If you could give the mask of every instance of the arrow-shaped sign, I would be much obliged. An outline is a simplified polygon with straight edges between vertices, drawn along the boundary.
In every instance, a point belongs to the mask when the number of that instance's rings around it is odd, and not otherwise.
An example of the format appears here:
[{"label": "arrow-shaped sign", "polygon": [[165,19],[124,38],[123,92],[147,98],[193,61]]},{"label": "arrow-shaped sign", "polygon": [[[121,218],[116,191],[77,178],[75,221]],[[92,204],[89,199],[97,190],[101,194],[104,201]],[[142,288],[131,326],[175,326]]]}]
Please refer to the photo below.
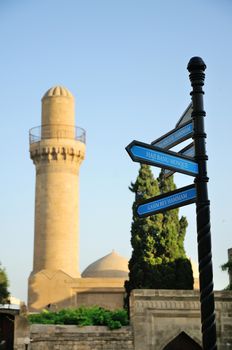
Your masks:
[{"label": "arrow-shaped sign", "polygon": [[[190,144],[178,152],[178,154],[187,156],[192,158],[193,156],[194,158],[195,153],[194,144],[192,143]],[[165,178],[166,178],[174,174],[176,172],[166,169],[165,168],[163,174]]]},{"label": "arrow-shaped sign", "polygon": [[165,151],[157,147],[144,143],[135,140],[129,144],[126,148],[127,151],[133,161],[146,164],[168,169],[189,175],[194,176],[198,175],[198,164],[189,157],[181,155],[175,152],[165,150]]},{"label": "arrow-shaped sign", "polygon": [[149,199],[137,205],[136,210],[139,217],[144,217],[156,214],[161,212],[179,207],[190,204],[196,202],[196,192],[195,185],[189,185],[191,186],[186,186],[176,190]]},{"label": "arrow-shaped sign", "polygon": [[192,120],[192,110],[193,112],[192,102],[191,102],[186,109],[180,118],[176,125],[176,127],[178,127],[191,120]]},{"label": "arrow-shaped sign", "polygon": [[182,142],[190,138],[193,134],[193,126],[192,121],[188,121],[188,122],[172,130],[171,131],[152,142],[151,144],[157,147],[159,147],[163,149],[169,149]]}]

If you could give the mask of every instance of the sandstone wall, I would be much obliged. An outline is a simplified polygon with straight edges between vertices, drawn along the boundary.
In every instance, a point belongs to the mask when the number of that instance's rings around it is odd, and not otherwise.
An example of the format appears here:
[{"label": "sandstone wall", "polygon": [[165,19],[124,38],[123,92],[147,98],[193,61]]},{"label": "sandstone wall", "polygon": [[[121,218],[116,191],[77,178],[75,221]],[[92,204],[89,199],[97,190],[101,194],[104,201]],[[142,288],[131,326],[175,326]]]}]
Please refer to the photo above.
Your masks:
[{"label": "sandstone wall", "polygon": [[[134,337],[135,350],[162,350],[174,339],[183,332],[196,344],[201,345],[201,332],[199,291],[175,290],[133,290],[131,298],[131,321]],[[225,350],[232,349],[232,292],[228,291],[216,291],[215,296],[216,319],[217,331],[217,336],[218,350]]]},{"label": "sandstone wall", "polygon": [[[32,350],[133,350],[132,332],[130,327],[124,327],[118,330],[111,331],[107,327],[99,326],[88,326],[84,327],[53,325],[30,325],[30,340],[29,349]],[[22,340],[17,344],[15,344],[15,349],[20,350],[25,350],[25,345],[23,345]]]},{"label": "sandstone wall", "polygon": [[[118,330],[112,331],[105,327],[95,326],[81,327],[73,326],[51,325],[33,325],[29,326],[26,321],[25,317],[16,316],[15,345],[15,350],[25,350],[25,339],[31,338],[31,342],[28,350],[121,350],[162,350],[173,340],[183,336],[183,340],[190,344],[192,349],[200,349],[202,336],[201,331],[200,312],[199,291],[171,290],[133,290],[131,297],[131,327],[124,327]],[[215,295],[217,338],[218,350],[232,350],[232,291],[216,291]],[[186,345],[186,350],[191,348]]]}]

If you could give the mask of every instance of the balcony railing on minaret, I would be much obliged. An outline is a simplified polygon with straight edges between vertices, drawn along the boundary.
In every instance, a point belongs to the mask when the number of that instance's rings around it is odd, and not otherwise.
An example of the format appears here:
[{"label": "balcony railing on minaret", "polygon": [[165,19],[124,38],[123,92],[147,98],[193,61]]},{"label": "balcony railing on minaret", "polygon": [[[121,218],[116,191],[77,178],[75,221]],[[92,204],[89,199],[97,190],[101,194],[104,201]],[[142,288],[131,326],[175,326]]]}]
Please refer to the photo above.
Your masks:
[{"label": "balcony railing on minaret", "polygon": [[71,139],[85,143],[86,141],[86,133],[84,129],[79,127],[67,125],[57,125],[53,124],[51,125],[44,125],[36,127],[33,127],[29,132],[29,140],[30,144],[31,144],[47,139]]}]

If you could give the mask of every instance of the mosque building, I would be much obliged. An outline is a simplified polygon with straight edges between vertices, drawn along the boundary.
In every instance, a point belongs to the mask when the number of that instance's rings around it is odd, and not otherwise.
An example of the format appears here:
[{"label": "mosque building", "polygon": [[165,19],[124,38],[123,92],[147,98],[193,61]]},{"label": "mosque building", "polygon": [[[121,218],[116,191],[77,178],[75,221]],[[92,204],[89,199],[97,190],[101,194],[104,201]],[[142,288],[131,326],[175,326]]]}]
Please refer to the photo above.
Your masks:
[{"label": "mosque building", "polygon": [[[36,172],[35,210],[33,268],[28,283],[28,305],[29,311],[38,311],[47,307],[54,309],[70,307],[97,305],[112,309],[123,307],[124,291],[124,283],[128,276],[128,261],[114,251],[92,263],[80,275],[79,266],[79,177],[80,166],[85,157],[85,130],[75,126],[74,99],[71,93],[65,87],[57,86],[48,90],[42,98],[42,117],[41,126],[30,129],[30,156],[35,166]],[[198,268],[193,264],[195,288],[198,288]]]}]

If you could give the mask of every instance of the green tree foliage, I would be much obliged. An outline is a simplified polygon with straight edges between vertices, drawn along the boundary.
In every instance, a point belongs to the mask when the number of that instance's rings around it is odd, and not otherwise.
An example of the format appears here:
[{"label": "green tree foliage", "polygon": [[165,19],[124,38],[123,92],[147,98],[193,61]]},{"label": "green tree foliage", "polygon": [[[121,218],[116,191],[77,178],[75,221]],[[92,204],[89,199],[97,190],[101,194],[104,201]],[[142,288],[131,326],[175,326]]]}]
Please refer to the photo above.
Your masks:
[{"label": "green tree foliage", "polygon": [[[223,271],[227,271],[230,276],[232,275],[232,260],[229,260],[229,261],[221,266],[222,270]],[[224,289],[228,290],[232,290],[232,282],[230,282],[228,286]]]},{"label": "green tree foliage", "polygon": [[1,264],[0,265],[0,304],[4,304],[10,302],[8,301],[10,294],[8,290],[9,284],[6,272],[4,268],[3,268]]},{"label": "green tree foliage", "polygon": [[140,288],[157,289],[193,289],[193,275],[190,261],[187,259],[184,247],[184,241],[187,225],[187,221],[185,217],[179,218],[178,209],[170,210],[164,213],[151,216],[144,218],[139,218],[136,213],[136,206],[139,202],[160,194],[174,190],[176,188],[173,179],[173,175],[165,180],[162,171],[157,179],[155,179],[148,165],[141,165],[137,179],[129,188],[135,195],[135,200],[132,207],[133,215],[131,230],[131,235],[132,255],[129,264],[129,280],[125,282],[125,287],[127,295],[125,302],[126,307],[128,307],[129,296],[132,289]]},{"label": "green tree foliage", "polygon": [[[162,232],[165,242],[165,255],[164,260],[168,261],[173,261],[176,259],[182,258],[185,259],[186,255],[184,247],[184,242],[187,226],[188,225],[186,217],[182,216],[179,220],[179,209],[168,210],[163,213],[163,225]],[[165,179],[163,175],[163,171],[162,170],[158,178],[159,188],[161,194],[166,193],[172,191],[176,189],[174,182],[173,175]]]}]

